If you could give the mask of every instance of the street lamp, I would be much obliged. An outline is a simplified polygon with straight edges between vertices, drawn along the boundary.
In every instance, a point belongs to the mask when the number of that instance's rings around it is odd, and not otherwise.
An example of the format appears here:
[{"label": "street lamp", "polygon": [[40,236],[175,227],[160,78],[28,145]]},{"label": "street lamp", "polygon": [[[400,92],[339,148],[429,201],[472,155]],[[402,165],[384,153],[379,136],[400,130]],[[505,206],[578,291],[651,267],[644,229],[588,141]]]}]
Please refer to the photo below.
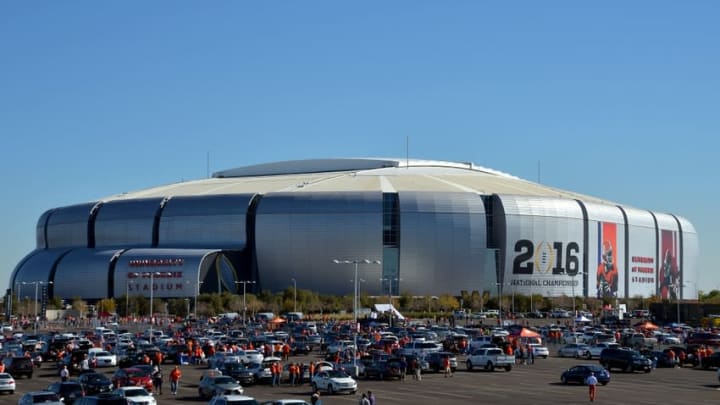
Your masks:
[{"label": "street lamp", "polygon": [[243,286],[243,326],[247,325],[246,324],[246,309],[247,311],[246,302],[246,285],[249,284],[255,284],[255,281],[248,280],[245,280],[241,281],[235,281],[235,284],[242,284]]},{"label": "street lamp", "polygon": [[387,278],[382,278],[379,280],[384,281],[388,281],[388,291],[389,303],[390,307],[389,310],[390,314],[389,319],[389,326],[392,327],[393,314],[393,310],[392,291],[392,283],[395,281],[401,281],[401,279],[397,278],[389,277],[385,277]]},{"label": "street lamp", "polygon": [[129,317],[129,286],[132,281],[130,277],[130,276],[134,276],[135,277],[139,276],[139,273],[128,273],[128,278],[126,282],[126,317]]},{"label": "street lamp", "polygon": [[678,325],[681,323],[680,312],[681,290],[682,288],[687,286],[687,284],[681,284],[677,283],[675,284],[671,284],[670,287],[675,289],[676,294],[677,314],[677,321]]},{"label": "street lamp", "polygon": [[357,343],[358,321],[357,319],[358,305],[359,283],[358,278],[358,264],[382,264],[380,260],[361,259],[351,260],[346,260],[334,259],[332,263],[339,264],[354,264],[354,289],[353,308],[354,322],[353,326],[354,334],[354,348],[355,352],[353,358],[353,372],[356,377],[358,373],[357,362]]},{"label": "street lamp", "polygon": [[294,288],[294,310],[293,312],[297,313],[297,286],[296,279],[294,278],[290,279],[292,280]]},{"label": "street lamp", "polygon": [[144,272],[142,273],[131,273],[129,274],[141,275],[144,277],[150,276],[150,317],[149,322],[150,320],[149,333],[149,342],[152,343],[153,341],[153,312],[154,290],[154,276],[171,275],[173,274],[169,272]]},{"label": "street lamp", "polygon": [[[198,298],[200,291],[200,287],[203,283],[202,281],[198,281],[195,292],[194,303],[194,307],[193,309],[194,313],[194,317],[197,322],[197,314]],[[199,274],[198,277],[199,279]]]},{"label": "street lamp", "polygon": [[496,286],[498,287],[498,291],[499,297],[498,302],[499,310],[498,308],[499,316],[498,314],[500,326],[501,327],[503,326],[503,322],[502,313],[503,315],[502,306],[503,288],[505,284],[506,283],[496,282]]},{"label": "street lamp", "polygon": [[575,280],[575,276],[579,275],[583,275],[586,273],[582,272],[577,272],[573,274],[569,274],[566,272],[572,279],[571,286],[572,290],[572,294],[573,314],[573,321],[577,318],[576,309],[576,302],[574,290]]},{"label": "street lamp", "polygon": [[189,298],[185,298],[186,306],[186,317],[189,317],[190,315],[190,300]]},{"label": "street lamp", "polygon": [[35,293],[34,314],[34,334],[37,335],[38,319],[39,318],[38,313],[38,289],[39,285],[50,284],[54,283],[51,281],[47,282],[41,281],[37,280],[39,281],[25,282],[21,283],[24,284],[28,284],[26,285],[34,284],[35,288]]}]

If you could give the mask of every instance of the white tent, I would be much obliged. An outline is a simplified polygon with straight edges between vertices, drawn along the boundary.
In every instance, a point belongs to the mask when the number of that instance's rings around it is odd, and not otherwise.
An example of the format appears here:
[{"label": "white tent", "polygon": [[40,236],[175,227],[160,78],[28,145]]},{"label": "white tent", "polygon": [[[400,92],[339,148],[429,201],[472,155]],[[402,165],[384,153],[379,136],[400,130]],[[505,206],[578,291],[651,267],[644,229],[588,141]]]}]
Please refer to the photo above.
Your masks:
[{"label": "white tent", "polygon": [[587,322],[591,322],[591,320],[586,317],[582,315],[579,315],[575,320],[576,323]]},{"label": "white tent", "polygon": [[396,318],[400,320],[404,320],[405,319],[403,315],[391,304],[375,304],[375,310],[382,313],[387,312],[391,312]]}]

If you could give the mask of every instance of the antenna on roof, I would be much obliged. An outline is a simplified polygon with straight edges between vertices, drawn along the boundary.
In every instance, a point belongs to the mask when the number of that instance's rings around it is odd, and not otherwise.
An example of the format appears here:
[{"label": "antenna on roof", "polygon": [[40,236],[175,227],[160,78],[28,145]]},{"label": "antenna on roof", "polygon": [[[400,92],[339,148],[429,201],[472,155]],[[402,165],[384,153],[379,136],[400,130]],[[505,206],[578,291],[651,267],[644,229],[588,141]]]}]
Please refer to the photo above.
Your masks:
[{"label": "antenna on roof", "polygon": [[409,136],[406,136],[406,169],[410,168],[409,167]]},{"label": "antenna on roof", "polygon": [[542,161],[538,160],[537,167],[537,181],[539,185],[541,182],[541,162]]}]

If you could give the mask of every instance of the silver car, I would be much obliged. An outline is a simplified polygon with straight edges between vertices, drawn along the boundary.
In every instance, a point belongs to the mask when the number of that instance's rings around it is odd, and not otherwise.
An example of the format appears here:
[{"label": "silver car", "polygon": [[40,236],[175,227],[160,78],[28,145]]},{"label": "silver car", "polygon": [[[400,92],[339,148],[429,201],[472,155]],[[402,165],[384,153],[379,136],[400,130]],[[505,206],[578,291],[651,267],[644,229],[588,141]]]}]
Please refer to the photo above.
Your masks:
[{"label": "silver car", "polygon": [[559,349],[558,353],[559,357],[570,357],[577,358],[586,357],[589,347],[584,344],[573,343],[569,343]]}]

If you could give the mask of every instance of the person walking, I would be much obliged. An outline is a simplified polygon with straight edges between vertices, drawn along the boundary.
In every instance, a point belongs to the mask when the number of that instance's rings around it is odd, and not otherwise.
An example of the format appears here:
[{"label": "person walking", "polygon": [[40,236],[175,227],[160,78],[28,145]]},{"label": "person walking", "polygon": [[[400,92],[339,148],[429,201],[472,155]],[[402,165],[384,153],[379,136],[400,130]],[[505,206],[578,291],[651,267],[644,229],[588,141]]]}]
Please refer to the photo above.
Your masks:
[{"label": "person walking", "polygon": [[61,381],[64,382],[68,381],[69,375],[69,371],[67,367],[67,365],[64,365],[62,370],[60,372]]},{"label": "person walking", "polygon": [[320,398],[320,392],[319,390],[315,390],[311,397],[311,404],[314,405],[322,405],[322,402]]},{"label": "person walking", "polygon": [[370,402],[365,393],[362,393],[361,399],[359,401],[359,405],[370,405]]},{"label": "person walking", "polygon": [[443,361],[444,376],[445,378],[450,377],[452,377],[452,371],[451,369],[449,356],[445,356],[442,361]]},{"label": "person walking", "polygon": [[177,395],[177,393],[179,382],[182,376],[182,374],[178,365],[176,365],[170,374],[170,386],[172,395]]},{"label": "person walking", "polygon": [[152,377],[153,381],[153,386],[156,391],[158,395],[162,395],[162,388],[163,378],[162,373],[158,365],[154,366]]},{"label": "person walking", "polygon": [[587,376],[586,381],[585,381],[589,388],[589,401],[594,402],[596,395],[596,386],[598,382],[598,381],[593,372],[592,371],[588,377]]},{"label": "person walking", "polygon": [[368,390],[367,396],[369,401],[369,404],[372,405],[376,405],[376,399],[372,391]]}]

